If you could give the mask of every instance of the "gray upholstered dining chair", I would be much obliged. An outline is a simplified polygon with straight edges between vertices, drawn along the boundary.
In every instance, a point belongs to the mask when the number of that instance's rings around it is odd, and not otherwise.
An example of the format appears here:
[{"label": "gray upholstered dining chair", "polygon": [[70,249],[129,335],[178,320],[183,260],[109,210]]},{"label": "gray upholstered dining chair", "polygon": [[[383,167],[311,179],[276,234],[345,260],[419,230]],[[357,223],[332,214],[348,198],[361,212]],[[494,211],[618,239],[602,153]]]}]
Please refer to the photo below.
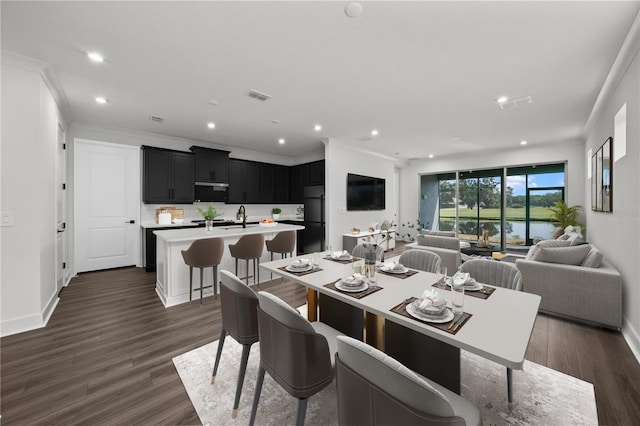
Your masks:
[{"label": "gray upholstered dining chair", "polygon": [[440,256],[433,252],[422,250],[407,250],[401,254],[398,261],[407,268],[411,268],[433,273],[438,273],[441,265],[441,260]]},{"label": "gray upholstered dining chair", "polygon": [[[477,282],[518,291],[522,291],[522,277],[520,271],[513,264],[490,259],[470,259],[462,264],[460,270],[470,274]],[[512,390],[512,369],[507,368],[508,403],[511,404],[513,399]]]},{"label": "gray upholstered dining chair", "polygon": [[235,273],[238,274],[238,259],[242,259],[246,261],[246,283],[249,284],[249,260],[252,260],[253,266],[253,273],[254,283],[257,283],[258,287],[260,282],[259,277],[259,260],[262,255],[264,246],[264,238],[263,234],[247,234],[249,235],[244,235],[234,244],[229,244],[229,249],[231,256],[235,258]]},{"label": "gray upholstered dining chair", "polygon": [[262,291],[258,293],[259,305],[257,310],[260,342],[260,361],[251,416],[249,424],[254,424],[261,392],[265,371],[292,396],[298,399],[296,425],[304,424],[308,398],[328,386],[333,380],[334,355],[337,349],[336,337],[341,334],[331,327],[321,322],[310,323],[296,310],[273,294]]},{"label": "gray upholstered dining chair", "polygon": [[215,381],[226,335],[228,334],[242,345],[242,352],[234,402],[232,413],[232,418],[236,418],[251,346],[259,340],[257,314],[258,298],[255,292],[235,275],[227,270],[220,271],[221,283],[220,291],[221,295],[222,327],[218,345],[216,357],[211,379],[212,385]]},{"label": "gray upholstered dining chair", "polygon": [[[365,255],[369,250],[371,243],[360,243],[353,248],[351,253],[353,257],[365,258]],[[376,259],[379,259],[380,261],[384,261],[384,250],[382,246],[376,244]]]},{"label": "gray upholstered dining chair", "polygon": [[338,422],[342,425],[358,424],[377,425],[404,424],[410,425],[427,424],[450,425],[482,425],[482,416],[477,407],[454,392],[412,371],[393,358],[361,341],[345,336],[337,337],[338,352],[336,356],[336,373],[338,412]]},{"label": "gray upholstered dining chair", "polygon": [[[189,266],[189,300],[192,301],[193,285],[193,268],[199,268],[200,272],[200,287],[195,290],[200,290],[200,303],[202,303],[203,289],[212,287],[215,296],[217,297],[217,268],[221,261],[224,249],[223,238],[208,238],[206,239],[199,239],[194,241],[187,250],[182,250],[181,253],[185,264]],[[203,286],[203,269],[209,267],[213,268],[213,281],[211,286]]]},{"label": "gray upholstered dining chair", "polygon": [[511,263],[498,261],[490,259],[470,259],[462,264],[460,270],[469,273],[471,277],[482,283],[514,290],[518,291],[522,291],[522,279],[520,271]]}]

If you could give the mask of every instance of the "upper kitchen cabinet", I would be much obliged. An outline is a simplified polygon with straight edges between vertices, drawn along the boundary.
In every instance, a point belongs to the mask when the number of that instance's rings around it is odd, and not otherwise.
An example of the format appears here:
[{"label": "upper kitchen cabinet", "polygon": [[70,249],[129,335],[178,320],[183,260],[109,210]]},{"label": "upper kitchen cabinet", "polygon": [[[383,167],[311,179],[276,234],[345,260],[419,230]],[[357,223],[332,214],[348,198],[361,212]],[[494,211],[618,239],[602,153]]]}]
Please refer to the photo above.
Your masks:
[{"label": "upper kitchen cabinet", "polygon": [[304,187],[315,185],[325,185],[325,160],[320,160],[314,162],[301,164],[291,167],[291,179],[290,202],[295,203],[302,203],[304,195]]},{"label": "upper kitchen cabinet", "polygon": [[259,203],[259,163],[255,162],[236,159],[229,159],[229,191],[228,202],[233,204],[252,203]]},{"label": "upper kitchen cabinet", "polygon": [[194,202],[195,168],[194,154],[186,152],[143,146],[143,203],[169,203],[188,204]]},{"label": "upper kitchen cabinet", "polygon": [[286,203],[290,202],[290,167],[278,165],[274,165],[274,196],[273,203]]},{"label": "upper kitchen cabinet", "polygon": [[195,154],[195,182],[216,183],[228,183],[228,171],[229,151],[218,150],[195,146],[193,146],[189,149]]}]

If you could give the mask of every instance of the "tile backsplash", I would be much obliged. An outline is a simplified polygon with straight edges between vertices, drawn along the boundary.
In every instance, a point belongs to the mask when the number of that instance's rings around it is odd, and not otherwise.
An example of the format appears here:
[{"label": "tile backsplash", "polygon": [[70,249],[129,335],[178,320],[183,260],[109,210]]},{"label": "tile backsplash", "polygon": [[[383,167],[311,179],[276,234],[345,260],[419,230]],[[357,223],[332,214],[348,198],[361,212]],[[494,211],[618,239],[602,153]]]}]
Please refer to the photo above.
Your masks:
[{"label": "tile backsplash", "polygon": [[[196,208],[207,209],[210,204],[217,210],[219,218],[230,219],[235,219],[240,205],[238,204],[228,204],[217,202],[204,203],[184,204],[141,204],[141,220],[142,224],[155,222],[156,209],[162,207],[170,206],[183,209],[185,221],[189,221],[193,219],[201,219],[202,217]],[[279,205],[273,204],[247,204],[245,207],[247,217],[250,221],[263,219],[271,217],[271,209],[277,207],[282,208],[281,219],[296,219],[296,210],[302,204],[283,204]]]}]

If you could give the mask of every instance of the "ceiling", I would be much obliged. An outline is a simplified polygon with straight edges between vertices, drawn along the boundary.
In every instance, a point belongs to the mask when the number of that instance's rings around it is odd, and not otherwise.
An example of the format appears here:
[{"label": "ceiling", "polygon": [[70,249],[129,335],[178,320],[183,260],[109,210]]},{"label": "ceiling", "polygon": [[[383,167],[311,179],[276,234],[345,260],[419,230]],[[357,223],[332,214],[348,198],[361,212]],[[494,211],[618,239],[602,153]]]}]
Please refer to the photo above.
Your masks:
[{"label": "ceiling", "polygon": [[[580,139],[599,91],[640,7],[640,1],[496,2],[361,2],[362,14],[352,18],[345,14],[346,1],[250,2],[1,2],[1,49],[46,62],[59,83],[62,112],[69,124],[131,129],[294,157],[322,149],[322,139],[329,139],[402,160],[516,146],[524,139],[531,145]],[[532,101],[501,109],[495,101],[501,95],[515,98],[530,96]],[[101,52],[106,62],[92,63],[85,54],[90,51]],[[248,97],[250,89],[272,95],[264,102]],[[94,97],[103,95],[109,103],[98,106]],[[163,117],[163,123],[150,122],[149,116]],[[319,122],[324,128],[317,133],[312,127]],[[207,128],[209,120],[216,124],[214,131]],[[380,133],[371,138],[372,128]]]}]

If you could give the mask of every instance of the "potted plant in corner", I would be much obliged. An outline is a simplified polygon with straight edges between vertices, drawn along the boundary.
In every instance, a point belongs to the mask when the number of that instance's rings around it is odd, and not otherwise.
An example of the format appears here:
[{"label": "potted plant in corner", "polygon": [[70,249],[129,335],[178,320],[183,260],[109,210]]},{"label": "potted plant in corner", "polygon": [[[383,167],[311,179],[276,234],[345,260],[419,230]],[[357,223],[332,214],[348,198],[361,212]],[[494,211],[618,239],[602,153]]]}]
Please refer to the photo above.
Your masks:
[{"label": "potted plant in corner", "polygon": [[272,208],[271,212],[272,214],[272,218],[275,220],[279,219],[281,211],[281,209],[277,207],[273,208]]},{"label": "potted plant in corner", "polygon": [[205,220],[206,228],[206,232],[208,232],[212,230],[212,222],[215,218],[217,216],[217,212],[215,208],[210,205],[209,205],[207,210],[202,210],[201,208],[197,208],[198,210]]},{"label": "potted plant in corner", "polygon": [[550,218],[554,222],[558,223],[561,228],[564,229],[568,226],[578,226],[584,229],[584,225],[577,220],[582,210],[582,206],[576,205],[572,206],[568,206],[564,201],[560,200],[555,202],[553,206],[548,208],[551,212]]}]

